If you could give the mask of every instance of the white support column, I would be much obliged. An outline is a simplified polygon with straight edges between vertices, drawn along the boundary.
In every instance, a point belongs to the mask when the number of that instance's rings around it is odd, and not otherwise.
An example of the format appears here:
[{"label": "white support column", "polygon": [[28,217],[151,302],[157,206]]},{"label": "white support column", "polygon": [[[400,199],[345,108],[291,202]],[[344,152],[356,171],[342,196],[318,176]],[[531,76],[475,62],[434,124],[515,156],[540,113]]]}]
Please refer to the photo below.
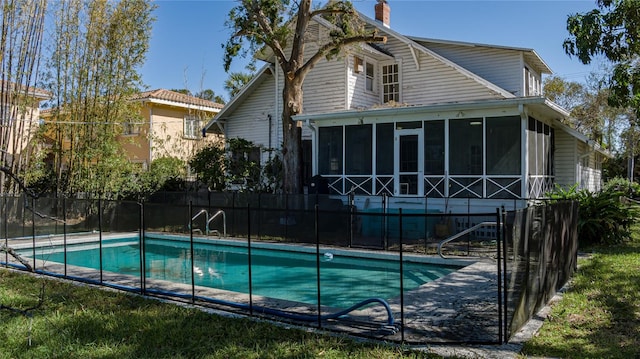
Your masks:
[{"label": "white support column", "polygon": [[522,179],[521,192],[521,196],[525,198],[529,198],[529,181],[528,170],[529,166],[528,159],[528,116],[525,110],[523,105],[519,105],[519,110],[521,118],[521,173]]}]

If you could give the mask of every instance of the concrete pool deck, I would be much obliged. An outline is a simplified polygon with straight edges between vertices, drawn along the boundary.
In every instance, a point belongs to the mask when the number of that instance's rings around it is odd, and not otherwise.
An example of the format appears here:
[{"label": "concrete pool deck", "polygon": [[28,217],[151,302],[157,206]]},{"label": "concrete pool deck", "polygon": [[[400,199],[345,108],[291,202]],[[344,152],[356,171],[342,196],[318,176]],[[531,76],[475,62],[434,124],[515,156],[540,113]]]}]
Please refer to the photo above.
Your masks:
[{"label": "concrete pool deck", "polygon": [[[466,342],[477,343],[497,342],[499,323],[496,261],[483,258],[455,272],[405,293],[404,298],[404,311],[400,311],[400,297],[388,300],[396,322],[400,323],[404,314],[404,340],[413,345],[421,346],[430,351],[440,348],[446,352],[448,347],[453,349],[448,355],[462,355],[461,348],[467,348],[474,357],[491,357],[478,354],[486,347],[493,351],[500,347],[509,352],[511,344],[504,346],[492,345],[486,346],[450,345],[446,343]],[[390,334],[379,330],[387,321],[387,313],[383,306],[373,304],[337,320],[323,321],[322,328],[334,331],[338,331],[374,339],[400,341],[402,337],[401,333]],[[251,304],[290,312],[317,316],[317,306],[277,299],[254,296]],[[195,287],[195,295],[199,297],[214,298],[219,301],[249,304],[249,296],[244,294],[203,287]],[[159,280],[146,279],[145,284],[147,289],[181,294],[188,296],[192,294],[192,286]],[[102,281],[108,285],[136,288],[141,287],[140,278],[107,272],[103,272]],[[73,276],[100,282],[100,274],[98,270],[76,267],[67,265],[67,276]],[[64,266],[56,263],[37,261],[36,268],[59,274],[64,274]],[[32,239],[11,240],[10,245],[15,248],[32,245]],[[95,240],[95,233],[85,236],[74,236],[70,241],[74,243],[83,243],[90,239]],[[59,238],[47,238],[40,244],[47,246],[58,242]],[[200,303],[218,309],[224,309],[224,305],[210,305],[213,303]],[[334,313],[335,309],[325,308],[322,314]],[[248,312],[236,308],[230,312],[248,314]],[[296,321],[277,319],[275,320],[296,325]],[[506,353],[502,353],[496,357],[505,357]],[[314,323],[306,325],[318,326]],[[443,261],[438,257],[437,262]]]}]

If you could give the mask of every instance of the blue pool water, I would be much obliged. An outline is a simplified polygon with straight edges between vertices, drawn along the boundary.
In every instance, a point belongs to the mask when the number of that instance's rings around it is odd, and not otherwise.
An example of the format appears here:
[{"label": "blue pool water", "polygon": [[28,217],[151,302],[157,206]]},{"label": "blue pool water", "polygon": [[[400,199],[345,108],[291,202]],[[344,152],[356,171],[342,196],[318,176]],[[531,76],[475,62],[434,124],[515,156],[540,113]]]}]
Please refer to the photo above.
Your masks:
[{"label": "blue pool water", "polygon": [[[164,280],[191,285],[191,269],[195,275],[195,285],[249,294],[248,260],[246,244],[242,246],[215,243],[214,239],[204,243],[194,243],[192,266],[190,244],[182,240],[155,238],[147,238],[144,243],[145,249],[145,270],[147,278]],[[354,257],[338,254],[326,255],[324,251],[320,257],[320,280],[321,304],[338,308],[346,308],[363,300],[374,297],[388,299],[400,296],[399,262],[390,260]],[[317,304],[317,254],[277,249],[251,247],[251,264],[252,294],[312,304]],[[140,253],[138,237],[114,240],[103,240],[102,251],[103,270],[135,276],[140,276]],[[410,290],[455,271],[461,267],[404,261],[404,290]],[[97,269],[101,266],[98,243],[67,246],[67,264]],[[61,263],[65,262],[62,248],[47,249],[35,254],[40,259]]]}]

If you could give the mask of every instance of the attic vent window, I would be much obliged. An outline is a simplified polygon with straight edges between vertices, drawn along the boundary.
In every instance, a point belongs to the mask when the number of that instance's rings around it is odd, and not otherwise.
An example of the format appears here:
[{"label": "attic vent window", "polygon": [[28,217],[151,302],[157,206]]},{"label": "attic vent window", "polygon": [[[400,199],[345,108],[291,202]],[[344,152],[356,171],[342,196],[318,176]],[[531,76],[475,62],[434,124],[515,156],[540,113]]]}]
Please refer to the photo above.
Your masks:
[{"label": "attic vent window", "polygon": [[354,56],[354,72],[357,73],[361,73],[363,70],[363,59],[357,56]]}]

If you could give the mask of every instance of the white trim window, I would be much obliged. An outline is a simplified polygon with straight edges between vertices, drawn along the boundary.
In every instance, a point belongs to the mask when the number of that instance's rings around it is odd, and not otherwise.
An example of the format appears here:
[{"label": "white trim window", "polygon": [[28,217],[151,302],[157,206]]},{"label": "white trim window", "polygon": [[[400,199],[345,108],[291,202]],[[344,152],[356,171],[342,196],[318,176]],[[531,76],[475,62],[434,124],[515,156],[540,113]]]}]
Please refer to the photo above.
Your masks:
[{"label": "white trim window", "polygon": [[184,137],[190,139],[198,139],[200,134],[201,127],[201,123],[200,119],[194,116],[187,115],[184,119]]},{"label": "white trim window", "polygon": [[537,96],[541,94],[541,84],[540,80],[539,75],[534,72],[525,66],[525,96]]},{"label": "white trim window", "polygon": [[382,78],[381,80],[382,84],[382,102],[387,103],[392,101],[397,102],[401,102],[400,83],[400,67],[398,63],[394,63],[390,64],[385,64],[381,66]]},{"label": "white trim window", "polygon": [[354,73],[359,74],[363,74],[364,78],[365,92],[377,92],[376,71],[376,63],[365,57],[354,56]]}]

